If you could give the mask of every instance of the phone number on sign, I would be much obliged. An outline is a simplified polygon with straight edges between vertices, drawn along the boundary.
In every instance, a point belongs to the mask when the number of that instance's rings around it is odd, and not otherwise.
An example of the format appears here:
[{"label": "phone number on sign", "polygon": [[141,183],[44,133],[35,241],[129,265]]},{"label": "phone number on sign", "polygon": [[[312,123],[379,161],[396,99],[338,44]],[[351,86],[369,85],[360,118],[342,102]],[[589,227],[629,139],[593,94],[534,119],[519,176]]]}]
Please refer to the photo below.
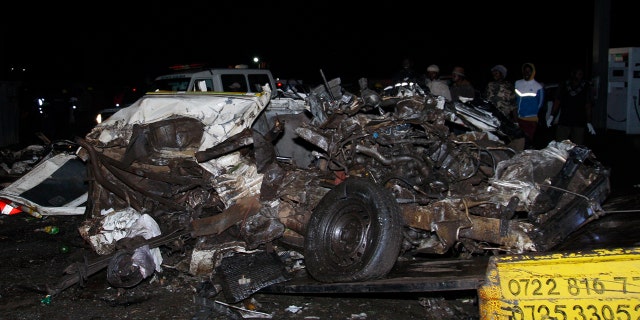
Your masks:
[{"label": "phone number on sign", "polygon": [[634,304],[614,304],[608,303],[602,304],[570,305],[549,303],[545,304],[523,305],[510,307],[511,311],[510,320],[548,320],[552,319],[561,320],[636,320],[640,319],[640,303]]},{"label": "phone number on sign", "polygon": [[506,291],[516,298],[520,298],[526,296],[536,297],[547,296],[551,298],[559,296],[587,296],[602,295],[607,292],[612,292],[625,294],[629,293],[628,288],[635,288],[640,281],[640,277],[613,277],[609,279],[591,278],[539,279],[512,279],[508,281]]}]

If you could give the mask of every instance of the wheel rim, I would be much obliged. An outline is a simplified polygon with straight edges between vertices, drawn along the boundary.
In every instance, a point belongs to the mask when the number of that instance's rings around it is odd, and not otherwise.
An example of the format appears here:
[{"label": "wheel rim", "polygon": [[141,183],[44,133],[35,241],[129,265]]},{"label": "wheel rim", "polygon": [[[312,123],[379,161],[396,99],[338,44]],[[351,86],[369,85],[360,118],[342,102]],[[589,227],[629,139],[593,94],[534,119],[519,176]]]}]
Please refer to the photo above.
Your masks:
[{"label": "wheel rim", "polygon": [[371,216],[362,206],[356,205],[349,205],[340,210],[331,223],[328,231],[329,235],[329,245],[333,254],[332,258],[337,265],[344,266],[351,265],[358,262],[362,259],[366,252],[368,235],[371,227]]}]

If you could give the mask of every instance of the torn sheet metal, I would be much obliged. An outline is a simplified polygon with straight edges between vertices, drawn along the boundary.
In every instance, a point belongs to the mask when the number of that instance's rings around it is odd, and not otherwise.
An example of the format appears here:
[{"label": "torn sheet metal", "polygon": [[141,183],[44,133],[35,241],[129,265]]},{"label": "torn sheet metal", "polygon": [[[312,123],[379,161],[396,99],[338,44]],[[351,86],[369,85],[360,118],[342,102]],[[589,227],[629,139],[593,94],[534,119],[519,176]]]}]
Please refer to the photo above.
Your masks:
[{"label": "torn sheet metal", "polygon": [[177,115],[196,119],[205,124],[205,134],[199,150],[205,150],[225,140],[230,136],[237,134],[252,125],[252,121],[265,107],[269,101],[269,91],[265,94],[251,95],[236,95],[232,96],[212,93],[208,94],[190,95],[161,94],[147,95],[137,101],[129,107],[120,110],[92,130],[98,134],[97,140],[105,144],[111,144],[120,139],[128,142],[131,136],[134,125],[161,121]]},{"label": "torn sheet metal", "polygon": [[529,211],[536,198],[540,195],[541,191],[540,185],[551,182],[548,179],[560,171],[569,156],[568,150],[575,146],[568,141],[562,142],[551,141],[546,148],[538,150],[529,149],[522,152],[509,159],[499,162],[496,166],[495,174],[490,180],[490,184],[486,192],[494,195],[494,199],[505,205],[510,201],[511,197],[516,196],[519,200],[516,210],[523,211]]},{"label": "torn sheet metal", "polygon": [[22,211],[36,213],[43,216],[52,215],[83,215],[85,211],[85,204],[87,200],[86,169],[85,163],[73,154],[60,153],[38,164],[29,172],[0,191],[0,198],[8,199],[22,207]]},{"label": "torn sheet metal", "polygon": [[[125,251],[117,252],[117,241],[126,238],[142,237],[147,240],[161,235],[160,227],[154,219],[147,214],[141,214],[131,208],[124,210],[105,210],[103,219],[99,221],[89,220],[79,227],[79,231],[82,237],[91,245],[93,250],[100,255],[115,254],[110,261],[107,278],[111,284],[120,287],[129,287],[150,276],[156,271],[163,271],[161,266],[163,259],[159,248],[151,248],[146,244],[139,247],[131,252]],[[92,223],[98,223],[97,227]]]},{"label": "torn sheet metal", "polygon": [[237,254],[251,254],[259,252],[261,250],[247,250],[241,241],[228,241],[230,242],[203,245],[202,243],[197,247],[193,249],[190,261],[189,272],[191,275],[198,276],[208,276],[214,273],[215,268],[217,268],[225,257],[231,256]]},{"label": "torn sheet metal", "polygon": [[[8,175],[22,175],[33,169],[34,166],[38,163],[42,156],[48,153],[44,145],[29,145],[23,149],[15,151],[11,150],[0,150],[0,173],[2,177],[3,171]],[[10,163],[4,163],[8,159]]]},{"label": "torn sheet metal", "polygon": [[[206,151],[242,133],[251,126],[269,102],[269,92],[262,94],[233,95],[212,93],[204,94],[148,94],[129,107],[121,110],[93,129],[87,136],[87,141],[83,146],[96,156],[107,161],[93,160],[101,165],[94,170],[100,188],[106,186],[112,192],[120,193],[118,201],[123,202],[126,197],[130,198],[129,203],[140,211],[144,205],[141,193],[169,206],[174,210],[181,210],[182,204],[176,198],[184,199],[183,193],[199,193],[199,190],[186,190],[175,195],[175,199],[167,200],[161,199],[175,193],[170,182],[190,180],[193,185],[210,185],[217,189],[216,199],[211,199],[211,204],[200,203],[201,206],[214,206],[216,201],[221,201],[226,206],[231,206],[238,198],[258,194],[263,176],[257,172],[256,162],[238,153],[223,154],[216,158],[192,164],[195,153]],[[177,178],[164,181],[142,177],[133,172],[122,172],[123,167],[144,163],[143,171],[166,172],[168,180],[170,167],[183,158],[186,172],[172,174]],[[186,130],[202,126],[196,139],[195,132]],[[210,173],[194,171],[194,164]],[[177,121],[188,121],[184,119],[192,119],[183,125],[172,125]],[[92,194],[105,194],[95,190]],[[125,153],[118,152],[120,147]],[[115,207],[121,204],[113,203]]]},{"label": "torn sheet metal", "polygon": [[[104,216],[99,220],[87,220],[79,228],[80,235],[90,244],[95,252],[101,255],[105,255],[113,253],[116,249],[116,242],[121,239],[126,238],[132,238],[138,236],[142,236],[145,240],[161,235],[159,224],[148,214],[142,214],[131,208],[123,210],[108,210],[104,211]],[[152,267],[161,270],[162,257],[158,248],[150,249],[155,265]],[[148,245],[145,250],[149,250]]]},{"label": "torn sheet metal", "polygon": [[239,254],[223,259],[221,264],[218,268],[218,272],[222,280],[221,284],[225,295],[228,301],[235,303],[241,301],[261,289],[272,284],[283,282],[291,279],[292,276],[286,270],[285,266],[275,253],[261,252],[251,255]]}]

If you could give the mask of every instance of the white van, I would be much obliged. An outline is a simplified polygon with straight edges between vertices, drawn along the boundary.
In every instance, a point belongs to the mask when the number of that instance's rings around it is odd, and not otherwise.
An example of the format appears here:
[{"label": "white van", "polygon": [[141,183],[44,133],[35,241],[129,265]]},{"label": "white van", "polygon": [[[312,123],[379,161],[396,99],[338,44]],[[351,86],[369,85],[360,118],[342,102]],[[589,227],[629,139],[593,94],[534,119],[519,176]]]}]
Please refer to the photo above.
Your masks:
[{"label": "white van", "polygon": [[179,92],[241,92],[258,93],[263,91],[262,87],[266,84],[270,85],[273,99],[277,95],[276,84],[270,70],[264,69],[236,68],[212,68],[208,69],[198,69],[181,71],[156,77],[149,91],[154,92],[168,91]]},{"label": "white van", "polygon": [[[237,67],[235,68],[205,68],[185,69],[176,71],[156,77],[150,88],[146,91],[151,92],[230,92],[253,93],[263,92],[263,86],[268,83],[271,89],[271,99],[275,98],[278,94],[276,82],[269,69],[261,69],[241,68]],[[124,106],[116,106],[100,110],[96,116],[96,123],[100,123]],[[137,98],[129,102],[134,102]]]}]

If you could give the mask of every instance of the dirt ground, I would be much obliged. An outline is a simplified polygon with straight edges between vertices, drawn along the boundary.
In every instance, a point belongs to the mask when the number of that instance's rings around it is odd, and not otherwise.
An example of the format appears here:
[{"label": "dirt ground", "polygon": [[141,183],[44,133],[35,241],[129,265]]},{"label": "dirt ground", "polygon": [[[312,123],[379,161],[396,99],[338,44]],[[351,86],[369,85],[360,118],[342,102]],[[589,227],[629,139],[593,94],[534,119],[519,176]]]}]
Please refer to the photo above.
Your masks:
[{"label": "dirt ground", "polygon": [[[144,280],[135,287],[124,289],[111,287],[107,281],[106,268],[50,297],[48,288],[55,288],[63,278],[65,268],[76,262],[98,258],[76,231],[83,220],[83,216],[64,216],[36,219],[24,213],[12,216],[0,215],[0,269],[2,276],[0,283],[0,319],[211,319],[255,319],[260,318],[283,319],[478,319],[478,308],[475,292],[461,292],[453,294],[387,294],[295,295],[257,292],[239,303],[229,304],[210,279],[196,278],[181,270],[180,263],[185,257],[182,253],[163,251],[163,270]],[[56,235],[37,230],[49,225],[55,225],[60,229]]]},{"label": "dirt ground", "polygon": [[[478,297],[475,291],[441,293],[373,294],[288,294],[257,292],[239,303],[227,303],[225,296],[214,284],[213,278],[192,277],[179,264],[186,258],[183,253],[170,251],[163,247],[163,270],[132,288],[120,289],[110,286],[107,280],[106,268],[50,297],[48,288],[55,288],[63,278],[65,268],[74,263],[84,261],[85,257],[91,261],[97,257],[80,236],[76,229],[83,220],[83,216],[47,217],[39,220],[22,213],[14,216],[0,215],[0,319],[191,319],[196,320],[213,319],[449,319],[479,319]],[[615,241],[622,246],[638,245],[638,231],[635,222],[618,227],[607,220],[614,216],[606,216],[585,229],[584,236],[579,231],[572,246],[569,240],[563,249],[582,248],[600,243],[593,243],[593,235],[609,226],[624,233]],[[635,213],[640,206],[640,191],[636,188],[630,192],[612,195],[603,206],[605,210],[637,209],[625,214],[623,221],[640,221]],[[49,234],[37,230],[49,225],[56,225],[59,229],[58,234]]]}]

